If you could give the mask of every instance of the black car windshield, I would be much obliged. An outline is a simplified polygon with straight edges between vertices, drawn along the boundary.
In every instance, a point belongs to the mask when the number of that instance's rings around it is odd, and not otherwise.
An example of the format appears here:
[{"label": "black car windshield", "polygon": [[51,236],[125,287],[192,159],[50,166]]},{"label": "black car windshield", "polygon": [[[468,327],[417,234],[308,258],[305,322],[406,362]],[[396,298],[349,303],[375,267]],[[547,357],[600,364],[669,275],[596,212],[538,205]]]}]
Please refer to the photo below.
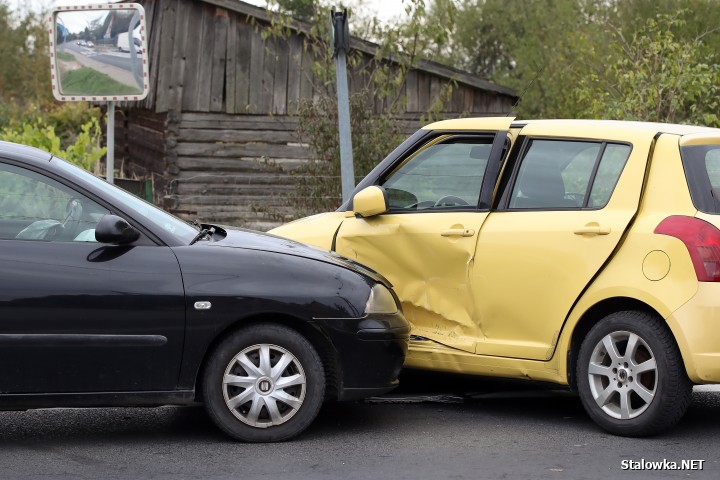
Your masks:
[{"label": "black car windshield", "polygon": [[101,190],[109,201],[113,203],[119,203],[132,209],[140,216],[173,235],[179,238],[183,242],[188,243],[199,233],[197,228],[142,199],[114,185],[108,183],[104,180],[79,167],[57,157],[53,157],[53,162],[61,169]]}]

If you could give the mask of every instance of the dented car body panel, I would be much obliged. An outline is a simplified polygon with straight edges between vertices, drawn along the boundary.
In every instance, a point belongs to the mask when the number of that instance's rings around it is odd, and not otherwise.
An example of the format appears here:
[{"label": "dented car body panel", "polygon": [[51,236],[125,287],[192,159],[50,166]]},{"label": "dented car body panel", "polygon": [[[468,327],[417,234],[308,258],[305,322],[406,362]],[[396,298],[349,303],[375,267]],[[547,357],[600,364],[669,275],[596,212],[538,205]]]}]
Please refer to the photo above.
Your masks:
[{"label": "dented car body panel", "polygon": [[[699,281],[686,244],[671,235],[656,233],[657,228],[669,215],[698,218],[720,228],[717,213],[699,212],[690,195],[680,147],[720,144],[720,130],[701,127],[633,122],[566,120],[521,121],[479,118],[442,121],[425,127],[399,147],[359,184],[355,193],[374,184],[388,191],[388,212],[362,219],[352,214],[352,202],[347,202],[337,211],[279,227],[273,233],[337,251],[383,274],[393,285],[414,330],[405,367],[492,376],[524,378],[572,385],[575,357],[586,332],[609,312],[635,309],[651,311],[666,321],[680,350],[689,378],[696,383],[720,382],[720,306],[717,284]],[[433,181],[454,186],[443,191]],[[334,230],[332,239],[317,233]]]},{"label": "dented car body panel", "polygon": [[[413,325],[413,333],[462,350],[475,353],[476,339],[482,334],[474,321],[472,281],[473,261],[478,235],[484,214],[458,212],[451,215],[445,225],[438,225],[432,213],[413,215],[381,215],[366,220],[354,218],[346,219],[340,228],[336,243],[337,252],[366,265],[381,266],[383,270],[390,273],[389,280],[396,288],[396,292],[401,299],[406,317]],[[448,228],[466,229],[473,234],[464,237],[451,238],[441,236],[441,231],[444,226]]]}]

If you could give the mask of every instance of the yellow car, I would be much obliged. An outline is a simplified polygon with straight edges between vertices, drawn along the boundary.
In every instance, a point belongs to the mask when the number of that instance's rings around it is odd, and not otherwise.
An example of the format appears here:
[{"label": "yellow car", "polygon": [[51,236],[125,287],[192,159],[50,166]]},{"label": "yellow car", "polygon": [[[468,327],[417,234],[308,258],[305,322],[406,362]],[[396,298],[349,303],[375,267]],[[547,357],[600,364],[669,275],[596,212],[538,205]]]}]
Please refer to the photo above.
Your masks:
[{"label": "yellow car", "polygon": [[720,130],[702,127],[632,122],[568,120],[517,120],[510,118],[481,118],[440,121],[421,129],[387,157],[357,187],[351,201],[332,212],[302,219],[274,229],[273,233],[335,251],[377,270],[393,283],[413,331],[405,366],[410,368],[555,382],[576,389],[588,414],[604,429],[616,434],[634,436],[654,434],[676,424],[690,404],[692,384],[720,383],[720,150]]}]

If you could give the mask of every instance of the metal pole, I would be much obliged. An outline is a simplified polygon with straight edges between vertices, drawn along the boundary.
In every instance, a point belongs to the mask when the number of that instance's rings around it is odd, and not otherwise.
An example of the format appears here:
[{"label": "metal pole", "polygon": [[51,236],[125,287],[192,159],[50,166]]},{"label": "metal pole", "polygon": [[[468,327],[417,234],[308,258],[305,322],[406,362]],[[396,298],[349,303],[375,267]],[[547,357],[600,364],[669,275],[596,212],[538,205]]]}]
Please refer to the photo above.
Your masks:
[{"label": "metal pole", "polygon": [[341,163],[342,197],[344,203],[349,200],[355,185],[350,119],[349,97],[348,88],[346,58],[346,53],[344,49],[340,48],[337,52],[336,69],[336,74],[338,105],[339,140]]},{"label": "metal pole", "polygon": [[109,101],[108,103],[107,116],[108,114],[107,123],[107,130],[106,134],[107,140],[106,169],[106,179],[108,183],[113,184],[114,182],[114,141],[115,119],[115,101]]}]

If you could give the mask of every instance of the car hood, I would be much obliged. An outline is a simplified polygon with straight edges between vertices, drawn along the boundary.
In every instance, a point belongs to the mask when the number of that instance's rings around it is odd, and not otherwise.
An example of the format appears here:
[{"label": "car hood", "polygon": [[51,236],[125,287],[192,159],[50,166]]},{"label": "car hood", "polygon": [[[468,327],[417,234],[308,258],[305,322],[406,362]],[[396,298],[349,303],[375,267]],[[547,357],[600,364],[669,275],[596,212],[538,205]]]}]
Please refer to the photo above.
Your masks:
[{"label": "car hood", "polygon": [[363,275],[392,288],[392,284],[385,278],[377,272],[346,257],[292,240],[270,234],[228,226],[214,226],[221,228],[226,237],[208,244],[208,246],[238,248],[282,254],[311,259],[330,264],[334,264]]}]

